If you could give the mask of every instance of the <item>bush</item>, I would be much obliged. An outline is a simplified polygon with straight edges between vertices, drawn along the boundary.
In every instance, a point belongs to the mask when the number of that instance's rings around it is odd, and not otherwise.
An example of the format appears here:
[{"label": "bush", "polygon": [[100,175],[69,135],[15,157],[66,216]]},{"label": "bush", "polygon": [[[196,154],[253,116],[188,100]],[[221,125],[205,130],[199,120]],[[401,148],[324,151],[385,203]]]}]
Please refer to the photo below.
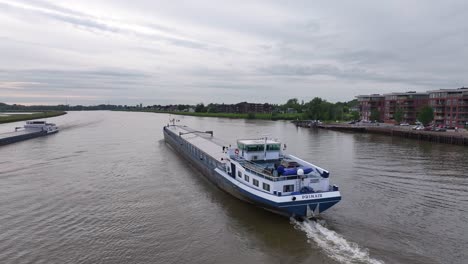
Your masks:
[{"label": "bush", "polygon": [[256,118],[255,113],[248,113],[247,118],[250,119],[255,119]]}]

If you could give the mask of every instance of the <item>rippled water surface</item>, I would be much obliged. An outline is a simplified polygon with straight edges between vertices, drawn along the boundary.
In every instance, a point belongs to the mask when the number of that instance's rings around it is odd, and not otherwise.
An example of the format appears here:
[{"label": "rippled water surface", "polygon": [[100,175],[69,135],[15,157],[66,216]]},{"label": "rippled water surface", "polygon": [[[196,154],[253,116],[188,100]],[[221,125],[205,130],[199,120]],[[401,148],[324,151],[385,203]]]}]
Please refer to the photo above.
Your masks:
[{"label": "rippled water surface", "polygon": [[[287,122],[237,120],[178,116],[182,123],[199,129],[214,130],[215,136],[233,144],[237,138],[268,136],[279,138],[288,145],[288,151],[330,170],[332,181],[340,186],[343,200],[316,221],[299,222],[274,215],[237,200],[215,188],[195,171],[163,141],[162,128],[170,117],[163,114],[115,112],[71,112],[67,115],[49,119],[63,128],[58,134],[0,147],[0,263],[374,263],[466,263],[468,256],[468,148],[380,136],[298,128]],[[20,123],[0,124],[0,132],[9,132]]]}]

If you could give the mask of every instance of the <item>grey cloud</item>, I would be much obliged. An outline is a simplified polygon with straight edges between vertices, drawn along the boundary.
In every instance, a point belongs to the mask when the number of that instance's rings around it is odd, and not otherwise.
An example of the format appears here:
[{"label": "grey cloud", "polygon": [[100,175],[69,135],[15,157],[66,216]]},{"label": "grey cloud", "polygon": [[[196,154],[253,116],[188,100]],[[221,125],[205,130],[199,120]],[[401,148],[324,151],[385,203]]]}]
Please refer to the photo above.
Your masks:
[{"label": "grey cloud", "polygon": [[[296,1],[287,4],[282,1],[252,2],[223,2],[204,0],[183,4],[164,1],[118,1],[96,0],[100,4],[73,8],[73,3],[40,0],[22,1],[25,5],[38,8],[24,8],[9,1],[0,3],[0,20],[9,22],[2,28],[0,48],[6,53],[0,65],[0,82],[41,83],[24,88],[29,92],[40,92],[46,94],[69,93],[93,96],[81,102],[87,102],[93,98],[111,98],[160,102],[212,102],[219,100],[230,102],[251,100],[283,102],[289,94],[299,94],[306,99],[316,95],[335,100],[348,100],[361,93],[403,91],[408,89],[422,91],[434,88],[454,88],[468,84],[465,66],[468,56],[468,24],[464,22],[468,6],[467,1],[416,1],[409,5],[406,1],[378,2],[367,0],[339,3],[332,2]],[[114,11],[121,16],[112,18],[90,15]],[[103,7],[109,7],[103,12],[94,12]],[[57,30],[57,35],[48,33]],[[120,68],[114,65],[126,65]]]},{"label": "grey cloud", "polygon": [[[50,70],[15,70],[17,71],[6,70],[0,72],[0,81],[7,82],[20,79],[26,84],[21,88],[26,91],[42,91],[42,92],[59,90],[63,91],[92,90],[106,90],[111,91],[124,90],[128,90],[132,85],[145,86],[145,82],[151,77],[145,73],[128,70],[105,69],[103,70],[86,70],[72,71]],[[35,85],[28,85],[32,83]]]},{"label": "grey cloud", "polygon": [[80,16],[85,16],[85,14],[81,12],[76,11],[71,9],[56,5],[50,2],[41,0],[22,0],[18,1],[21,2],[25,4],[32,4],[35,6],[41,7],[44,8],[63,13],[71,15]]},{"label": "grey cloud", "polygon": [[394,53],[395,52],[383,51],[361,50],[354,51],[346,52],[336,54],[335,58],[344,62],[349,63],[365,64],[372,65],[381,64],[391,60],[391,61],[398,60],[404,60],[399,55]]},{"label": "grey cloud", "polygon": [[[147,34],[122,28],[116,26],[112,26],[106,23],[100,21],[94,17],[83,13],[60,7],[44,1],[33,1],[33,3],[42,8],[49,9],[52,11],[57,11],[60,13],[41,11],[43,10],[37,10],[25,9],[4,3],[0,3],[3,8],[20,12],[32,13],[47,18],[70,24],[89,31],[95,32],[96,30],[105,32],[130,35],[154,41],[164,41],[170,44],[187,48],[205,50],[220,48],[212,45],[208,45],[200,42],[152,34],[147,33]],[[158,26],[154,24],[150,24],[153,28],[166,31],[170,29],[163,26]]]},{"label": "grey cloud", "polygon": [[432,76],[430,80],[423,76],[416,75],[409,77],[404,74],[397,74],[393,75],[389,74],[382,74],[377,71],[373,71],[363,68],[353,67],[344,69],[331,65],[316,65],[310,66],[281,64],[279,65],[274,65],[267,68],[262,68],[258,70],[265,74],[283,76],[310,76],[325,75],[346,81],[375,81],[379,82],[408,84],[421,86],[440,87],[453,85],[457,85],[456,80],[452,80],[447,78]]},{"label": "grey cloud", "polygon": [[334,76],[341,72],[337,67],[329,65],[316,65],[312,66],[296,65],[281,64],[277,65],[274,65],[264,68],[259,69],[260,72],[271,75],[287,76],[291,75],[298,76],[325,75],[329,75]]}]

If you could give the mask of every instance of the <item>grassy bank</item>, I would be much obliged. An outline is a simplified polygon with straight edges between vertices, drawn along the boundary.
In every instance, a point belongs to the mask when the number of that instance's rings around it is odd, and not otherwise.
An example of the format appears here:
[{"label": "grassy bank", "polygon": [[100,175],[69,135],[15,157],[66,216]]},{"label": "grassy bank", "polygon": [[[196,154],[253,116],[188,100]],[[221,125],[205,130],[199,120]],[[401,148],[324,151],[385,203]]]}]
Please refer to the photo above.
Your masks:
[{"label": "grassy bank", "polygon": [[3,123],[15,122],[20,121],[38,119],[48,118],[62,115],[66,114],[66,112],[60,111],[50,111],[46,112],[41,112],[30,114],[20,114],[20,113],[12,115],[6,116],[0,116],[0,124]]},{"label": "grassy bank", "polygon": [[275,114],[267,113],[244,114],[234,113],[215,113],[193,112],[168,112],[149,110],[138,110],[136,111],[147,112],[164,113],[168,114],[181,115],[189,116],[210,117],[230,118],[237,119],[249,119],[272,120],[295,120],[299,119],[301,120],[305,118],[302,113],[289,114],[287,113],[283,114],[279,113]]}]

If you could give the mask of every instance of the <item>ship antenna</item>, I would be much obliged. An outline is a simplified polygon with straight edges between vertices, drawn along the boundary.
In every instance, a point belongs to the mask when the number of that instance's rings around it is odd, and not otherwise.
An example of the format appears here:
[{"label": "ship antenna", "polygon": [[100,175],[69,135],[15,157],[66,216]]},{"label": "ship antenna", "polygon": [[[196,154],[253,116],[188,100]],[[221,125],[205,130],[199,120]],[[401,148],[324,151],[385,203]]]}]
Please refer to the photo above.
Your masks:
[{"label": "ship antenna", "polygon": [[267,157],[266,155],[267,149],[267,144],[268,134],[265,134],[264,137],[264,159],[266,162]]}]

